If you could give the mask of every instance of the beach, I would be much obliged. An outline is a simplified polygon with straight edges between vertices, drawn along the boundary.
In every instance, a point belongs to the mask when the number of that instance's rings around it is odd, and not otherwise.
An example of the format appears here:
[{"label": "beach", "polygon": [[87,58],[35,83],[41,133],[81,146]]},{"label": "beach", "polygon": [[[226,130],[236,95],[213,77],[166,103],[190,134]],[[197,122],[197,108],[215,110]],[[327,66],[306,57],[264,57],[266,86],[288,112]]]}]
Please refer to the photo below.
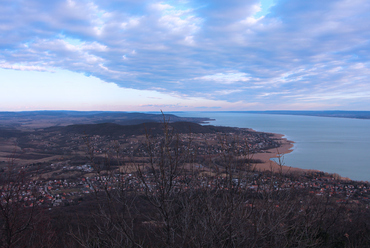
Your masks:
[{"label": "beach", "polygon": [[[273,134],[273,138],[277,139],[281,144],[281,146],[277,148],[267,150],[263,153],[257,153],[253,155],[253,159],[260,160],[263,162],[255,164],[254,169],[258,171],[267,171],[280,172],[285,174],[288,173],[293,173],[298,174],[308,172],[320,172],[320,170],[309,169],[305,169],[294,167],[286,166],[284,162],[284,155],[293,152],[294,142],[287,139],[281,134]],[[341,180],[345,180],[350,181],[351,179],[347,177],[343,177],[337,174]],[[280,162],[278,161],[280,156]]]},{"label": "beach", "polygon": [[[313,171],[311,170],[298,168],[294,167],[286,166],[284,164],[284,155],[289,153],[293,151],[294,142],[287,139],[281,134],[272,134],[274,139],[278,140],[281,144],[281,147],[266,150],[262,153],[257,153],[253,155],[253,159],[260,160],[263,162],[255,164],[255,169],[259,171],[268,171],[288,173],[289,172],[302,172]],[[280,162],[278,161],[280,157]],[[274,161],[270,160],[273,159]]]}]

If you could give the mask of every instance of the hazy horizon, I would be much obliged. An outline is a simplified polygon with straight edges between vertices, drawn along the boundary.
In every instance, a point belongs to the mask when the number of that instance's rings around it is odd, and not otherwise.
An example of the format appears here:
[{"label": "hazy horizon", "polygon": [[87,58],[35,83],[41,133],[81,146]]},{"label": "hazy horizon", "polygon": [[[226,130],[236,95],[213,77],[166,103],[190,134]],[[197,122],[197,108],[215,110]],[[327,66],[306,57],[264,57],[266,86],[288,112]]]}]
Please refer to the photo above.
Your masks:
[{"label": "hazy horizon", "polygon": [[337,110],[370,111],[370,48],[370,2],[366,0],[349,1],[345,0],[310,1],[284,0],[215,1],[199,0],[122,0],[84,0],[80,1],[68,0],[43,1],[38,0],[7,0],[2,2],[0,13],[0,78],[2,93],[0,111],[59,110],[94,111],[236,111],[290,110]]}]

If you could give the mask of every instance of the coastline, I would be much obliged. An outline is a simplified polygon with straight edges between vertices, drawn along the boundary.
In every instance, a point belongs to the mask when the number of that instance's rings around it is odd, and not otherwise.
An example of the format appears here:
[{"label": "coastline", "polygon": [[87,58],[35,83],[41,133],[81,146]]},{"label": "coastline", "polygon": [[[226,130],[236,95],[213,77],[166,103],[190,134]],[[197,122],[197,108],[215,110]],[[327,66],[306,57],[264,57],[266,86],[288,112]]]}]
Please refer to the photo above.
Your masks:
[{"label": "coastline", "polygon": [[[284,155],[293,152],[293,148],[295,142],[287,139],[282,134],[270,133],[274,136],[272,137],[282,143],[280,147],[266,150],[264,153],[257,153],[253,155],[253,159],[257,159],[263,161],[262,163],[257,163],[254,168],[258,171],[265,171],[280,172],[285,174],[288,173],[295,173],[297,174],[311,172],[323,172],[323,171],[311,169],[306,169],[295,167],[288,166],[284,165]],[[341,180],[352,181],[352,179],[338,175]],[[281,156],[281,165],[276,162]],[[333,174],[332,172],[328,174]],[[273,159],[276,161],[271,160]]]},{"label": "coastline", "polygon": [[[272,133],[274,139],[278,140],[281,144],[281,147],[265,150],[265,153],[257,153],[253,155],[253,159],[257,159],[263,161],[263,163],[259,163],[254,166],[257,171],[269,171],[287,173],[291,172],[300,173],[312,171],[319,171],[317,170],[305,169],[294,167],[284,165],[284,155],[289,153],[293,151],[294,141],[290,141],[281,134]],[[282,165],[270,159],[278,161],[280,156]]]}]

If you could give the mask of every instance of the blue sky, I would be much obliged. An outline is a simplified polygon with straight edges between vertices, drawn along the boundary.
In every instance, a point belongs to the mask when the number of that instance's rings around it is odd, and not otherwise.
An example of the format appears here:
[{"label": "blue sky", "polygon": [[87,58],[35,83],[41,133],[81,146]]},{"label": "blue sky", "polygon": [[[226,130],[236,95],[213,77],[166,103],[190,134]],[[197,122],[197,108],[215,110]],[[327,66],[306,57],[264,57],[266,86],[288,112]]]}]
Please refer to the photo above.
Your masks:
[{"label": "blue sky", "polygon": [[370,110],[370,14],[370,1],[364,0],[173,0],[166,1],[138,0],[2,0],[0,11],[0,82],[1,88],[0,111],[40,110],[44,109],[141,111],[234,110]]}]

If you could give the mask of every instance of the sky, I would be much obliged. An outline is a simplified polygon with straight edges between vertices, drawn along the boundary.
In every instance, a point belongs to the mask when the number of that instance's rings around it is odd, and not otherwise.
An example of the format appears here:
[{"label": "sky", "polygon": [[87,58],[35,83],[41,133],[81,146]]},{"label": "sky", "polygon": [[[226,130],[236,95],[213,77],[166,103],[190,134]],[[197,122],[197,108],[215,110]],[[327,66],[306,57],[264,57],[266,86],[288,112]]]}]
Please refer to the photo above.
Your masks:
[{"label": "sky", "polygon": [[167,111],[278,110],[370,110],[370,0],[164,0],[1,0],[0,17],[0,111],[51,110]]}]

